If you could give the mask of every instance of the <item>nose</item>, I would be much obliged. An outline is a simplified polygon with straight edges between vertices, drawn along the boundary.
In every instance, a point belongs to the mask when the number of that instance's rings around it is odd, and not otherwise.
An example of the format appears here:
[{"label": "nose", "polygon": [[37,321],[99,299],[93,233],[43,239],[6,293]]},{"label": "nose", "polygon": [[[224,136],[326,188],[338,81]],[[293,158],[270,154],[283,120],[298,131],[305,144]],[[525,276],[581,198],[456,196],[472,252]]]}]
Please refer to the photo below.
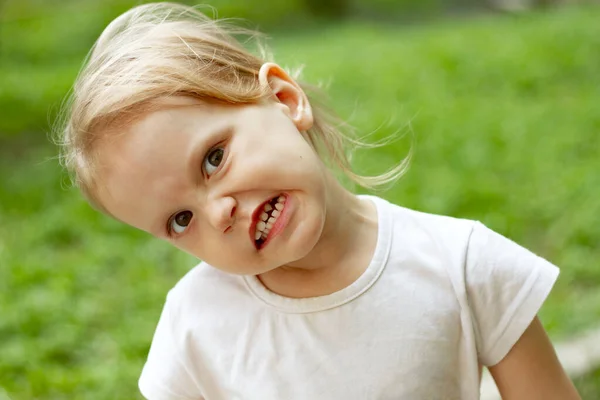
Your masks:
[{"label": "nose", "polygon": [[235,215],[237,207],[237,201],[232,197],[227,196],[209,200],[206,208],[207,218],[210,224],[218,230],[225,233],[231,228],[232,228],[235,221]]}]

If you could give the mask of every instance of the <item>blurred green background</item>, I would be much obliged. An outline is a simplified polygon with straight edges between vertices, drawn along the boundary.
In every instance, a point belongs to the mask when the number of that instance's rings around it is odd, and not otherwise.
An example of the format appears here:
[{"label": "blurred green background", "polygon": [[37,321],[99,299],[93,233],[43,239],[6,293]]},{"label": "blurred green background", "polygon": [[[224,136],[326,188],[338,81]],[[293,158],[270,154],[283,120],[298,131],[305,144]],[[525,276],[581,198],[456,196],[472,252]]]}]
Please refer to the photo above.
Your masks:
[{"label": "blurred green background", "polygon": [[[407,175],[382,196],[407,207],[481,221],[562,267],[561,277],[540,316],[554,339],[562,340],[600,324],[600,140],[600,7],[589,5],[530,7],[529,2],[422,1],[294,0],[268,1],[214,0],[220,16],[244,17],[269,34],[276,61],[291,68],[303,64],[305,81],[328,84],[333,107],[364,134],[377,129],[376,138],[410,126],[415,138],[415,158]],[[75,191],[69,188],[55,158],[57,151],[46,138],[52,122],[91,44],[111,19],[138,2],[119,0],[5,0],[0,6],[0,399],[138,399],[136,383],[167,291],[196,261],[143,234],[92,211]],[[359,154],[356,159],[360,172],[380,172],[405,156],[409,140],[400,141],[389,147]],[[600,398],[600,370],[575,379],[584,399]]]}]

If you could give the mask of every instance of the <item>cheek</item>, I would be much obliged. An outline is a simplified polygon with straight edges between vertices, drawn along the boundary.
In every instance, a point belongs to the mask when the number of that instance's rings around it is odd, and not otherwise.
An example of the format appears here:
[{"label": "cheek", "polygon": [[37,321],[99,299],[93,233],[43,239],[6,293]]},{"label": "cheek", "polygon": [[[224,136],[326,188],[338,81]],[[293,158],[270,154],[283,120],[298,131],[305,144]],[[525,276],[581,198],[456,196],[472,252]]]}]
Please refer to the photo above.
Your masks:
[{"label": "cheek", "polygon": [[308,143],[298,134],[293,140],[287,135],[269,140],[254,140],[232,144],[232,161],[235,172],[234,176],[244,182],[248,183],[252,182],[256,183],[258,178],[261,182],[269,182],[287,189],[289,184],[293,186],[301,182],[308,184],[316,179],[320,179],[324,165]]},{"label": "cheek", "polygon": [[289,162],[291,159],[295,161],[315,157],[316,153],[306,138],[291,125],[286,126],[274,126],[266,131],[259,134],[255,133],[246,137],[248,143],[244,143],[244,148],[254,153],[261,153],[268,154],[270,158]]},{"label": "cheek", "polygon": [[276,156],[276,161],[279,165],[284,166],[288,172],[301,175],[319,174],[324,167],[322,161],[312,147],[300,135],[296,135],[295,140],[283,141],[277,142],[272,151]]}]

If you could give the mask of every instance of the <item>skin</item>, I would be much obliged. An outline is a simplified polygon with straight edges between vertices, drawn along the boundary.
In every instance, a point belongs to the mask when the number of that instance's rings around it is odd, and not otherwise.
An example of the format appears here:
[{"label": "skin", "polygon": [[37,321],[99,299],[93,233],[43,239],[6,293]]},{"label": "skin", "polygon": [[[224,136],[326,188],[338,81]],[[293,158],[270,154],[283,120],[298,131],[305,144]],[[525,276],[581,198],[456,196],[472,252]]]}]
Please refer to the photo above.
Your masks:
[{"label": "skin", "polygon": [[495,381],[503,400],[579,400],[580,396],[562,367],[557,357],[551,342],[538,318],[536,317],[517,342],[500,363],[488,368]]},{"label": "skin", "polygon": [[[373,254],[377,237],[377,217],[374,205],[357,197],[343,188],[324,165],[305,139],[304,134],[313,124],[312,112],[307,98],[299,86],[278,65],[267,63],[261,69],[259,76],[261,83],[269,85],[274,93],[272,98],[260,104],[243,106],[217,105],[183,97],[160,99],[160,106],[117,132],[107,132],[97,149],[102,161],[100,174],[102,185],[98,197],[109,213],[117,219],[158,237],[224,271],[236,274],[257,275],[269,290],[288,297],[312,297],[330,294],[351,284],[365,271]],[[571,382],[564,372],[537,317],[505,358],[490,369],[504,399],[580,399]],[[263,249],[257,250],[249,233],[252,214],[259,205],[283,192],[288,196],[288,221],[284,229]],[[181,233],[166,231],[176,214],[189,211],[193,216]],[[222,160],[216,167],[208,161],[219,149],[223,149]]]},{"label": "skin", "polygon": [[[258,79],[272,88],[274,97],[260,104],[239,106],[209,104],[192,98],[174,97],[160,100],[160,106],[119,131],[107,133],[97,149],[103,164],[100,171],[102,186],[98,196],[103,205],[115,218],[158,237],[224,271],[236,274],[257,275],[270,290],[291,297],[310,297],[332,293],[354,282],[367,268],[376,244],[377,230],[376,210],[370,201],[361,200],[340,185],[305,139],[304,132],[314,124],[310,104],[301,88],[275,64],[264,64]],[[282,193],[286,193],[289,218],[286,227],[261,250],[257,250],[249,233],[252,214],[262,203]],[[194,215],[184,232],[169,235],[166,229],[172,216],[187,209]],[[223,159],[216,168],[205,158],[213,149],[224,149]]]}]

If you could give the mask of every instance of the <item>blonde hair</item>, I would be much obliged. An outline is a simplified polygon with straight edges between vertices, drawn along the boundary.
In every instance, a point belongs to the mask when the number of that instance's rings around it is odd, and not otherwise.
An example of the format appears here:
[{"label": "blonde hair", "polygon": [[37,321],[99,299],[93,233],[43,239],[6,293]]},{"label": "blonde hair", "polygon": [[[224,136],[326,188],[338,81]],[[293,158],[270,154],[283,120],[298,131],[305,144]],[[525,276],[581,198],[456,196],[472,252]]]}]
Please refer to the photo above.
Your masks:
[{"label": "blonde hair", "polygon": [[[168,96],[181,95],[231,104],[253,104],[271,96],[270,88],[259,83],[258,72],[268,57],[265,48],[260,45],[256,32],[231,25],[228,21],[211,19],[193,7],[170,3],[155,3],[138,6],[121,15],[108,25],[91,50],[64,106],[58,132],[62,163],[71,174],[73,183],[80,188],[92,205],[106,212],[94,194],[98,184],[96,175],[97,155],[94,151],[94,145],[108,127],[128,123],[156,105],[156,100]],[[314,124],[304,135],[324,161],[337,168],[356,184],[371,189],[393,182],[403,174],[409,162],[410,154],[401,163],[385,173],[377,176],[362,176],[352,171],[349,150],[359,147],[366,148],[378,147],[383,144],[370,144],[350,136],[351,129],[319,103],[316,88],[302,85],[313,107]],[[257,43],[260,57],[248,51],[236,37],[247,37],[247,43]]]}]

